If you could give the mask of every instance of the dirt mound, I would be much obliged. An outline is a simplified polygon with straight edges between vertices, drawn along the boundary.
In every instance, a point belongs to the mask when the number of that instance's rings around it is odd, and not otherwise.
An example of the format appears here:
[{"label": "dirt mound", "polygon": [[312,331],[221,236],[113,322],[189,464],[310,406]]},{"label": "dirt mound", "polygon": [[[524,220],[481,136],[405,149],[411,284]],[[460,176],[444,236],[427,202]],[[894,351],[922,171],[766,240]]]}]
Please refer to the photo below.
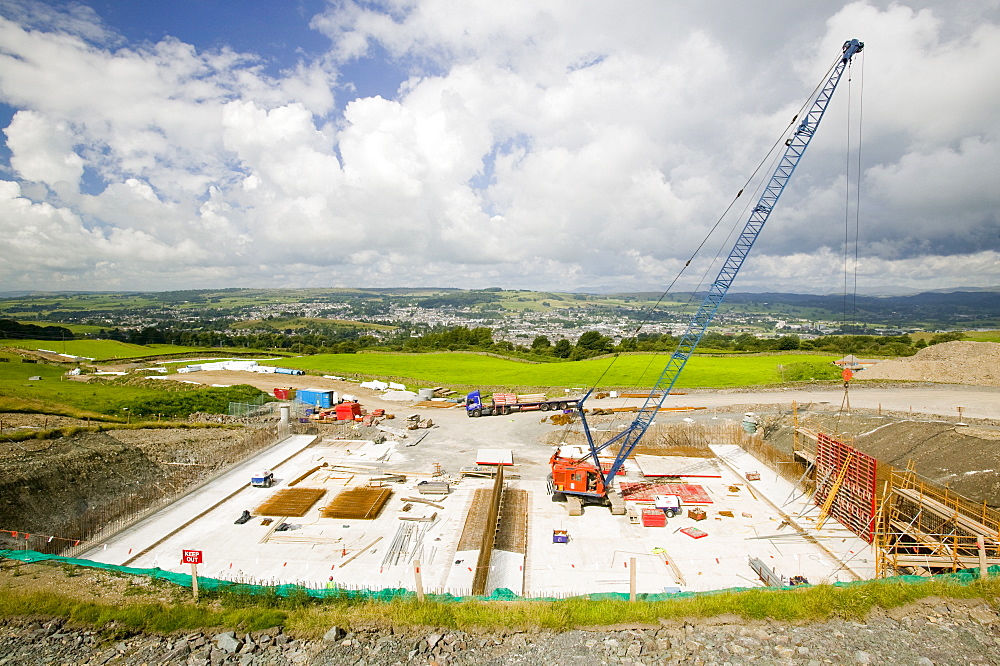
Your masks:
[{"label": "dirt mound", "polygon": [[859,380],[887,380],[928,381],[985,386],[1000,386],[1000,343],[957,341],[929,346],[913,356],[882,361],[856,375]]}]

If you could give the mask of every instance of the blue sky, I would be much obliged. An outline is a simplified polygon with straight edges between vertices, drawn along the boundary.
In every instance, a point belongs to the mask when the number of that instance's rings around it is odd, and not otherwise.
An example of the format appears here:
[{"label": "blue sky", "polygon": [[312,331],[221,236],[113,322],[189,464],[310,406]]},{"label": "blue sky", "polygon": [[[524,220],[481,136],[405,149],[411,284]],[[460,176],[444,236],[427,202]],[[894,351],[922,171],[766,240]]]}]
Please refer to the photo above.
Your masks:
[{"label": "blue sky", "polygon": [[[611,3],[583,0],[449,3],[444,0],[342,1],[50,2],[0,0],[0,243],[0,282],[12,289],[171,289],[242,286],[494,286],[548,290],[658,290],[670,282],[825,72],[844,40],[857,37],[867,44],[838,91],[822,127],[737,281],[737,289],[837,293],[847,270],[866,294],[1000,285],[1000,130],[1000,7],[992,0],[803,3],[792,0],[702,3],[638,1],[624,10]],[[857,264],[851,232],[857,216]]]}]

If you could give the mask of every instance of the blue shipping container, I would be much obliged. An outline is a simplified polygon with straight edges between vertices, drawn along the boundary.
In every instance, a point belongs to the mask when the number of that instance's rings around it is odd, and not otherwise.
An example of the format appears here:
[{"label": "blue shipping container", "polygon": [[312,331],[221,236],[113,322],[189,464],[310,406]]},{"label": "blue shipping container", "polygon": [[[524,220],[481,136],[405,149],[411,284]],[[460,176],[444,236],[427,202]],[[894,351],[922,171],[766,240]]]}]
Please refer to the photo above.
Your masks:
[{"label": "blue shipping container", "polygon": [[315,407],[324,408],[329,408],[333,406],[332,399],[332,391],[315,389],[299,389],[296,393],[296,400]]}]

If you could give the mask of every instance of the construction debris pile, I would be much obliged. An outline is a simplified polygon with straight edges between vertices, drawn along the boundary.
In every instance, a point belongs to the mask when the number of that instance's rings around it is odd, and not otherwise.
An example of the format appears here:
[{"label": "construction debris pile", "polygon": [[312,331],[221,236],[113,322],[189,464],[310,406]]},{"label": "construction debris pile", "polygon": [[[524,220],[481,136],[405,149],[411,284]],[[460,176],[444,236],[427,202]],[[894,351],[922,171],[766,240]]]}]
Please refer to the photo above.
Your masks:
[{"label": "construction debris pile", "polygon": [[927,381],[985,386],[1000,386],[1000,343],[984,342],[955,341],[928,346],[913,356],[882,361],[856,374],[857,380],[884,380]]}]

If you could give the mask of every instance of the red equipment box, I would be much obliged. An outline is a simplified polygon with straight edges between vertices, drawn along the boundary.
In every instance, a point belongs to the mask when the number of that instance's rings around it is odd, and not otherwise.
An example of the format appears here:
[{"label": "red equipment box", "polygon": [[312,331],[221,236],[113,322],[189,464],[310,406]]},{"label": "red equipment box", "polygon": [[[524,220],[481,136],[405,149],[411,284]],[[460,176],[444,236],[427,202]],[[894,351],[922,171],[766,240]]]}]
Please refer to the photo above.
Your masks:
[{"label": "red equipment box", "polygon": [[342,421],[349,421],[361,416],[361,408],[359,403],[353,402],[346,402],[337,405],[335,409],[336,411],[337,420]]},{"label": "red equipment box", "polygon": [[663,511],[658,509],[643,509],[641,516],[642,525],[645,527],[664,527],[666,524],[666,517]]}]

